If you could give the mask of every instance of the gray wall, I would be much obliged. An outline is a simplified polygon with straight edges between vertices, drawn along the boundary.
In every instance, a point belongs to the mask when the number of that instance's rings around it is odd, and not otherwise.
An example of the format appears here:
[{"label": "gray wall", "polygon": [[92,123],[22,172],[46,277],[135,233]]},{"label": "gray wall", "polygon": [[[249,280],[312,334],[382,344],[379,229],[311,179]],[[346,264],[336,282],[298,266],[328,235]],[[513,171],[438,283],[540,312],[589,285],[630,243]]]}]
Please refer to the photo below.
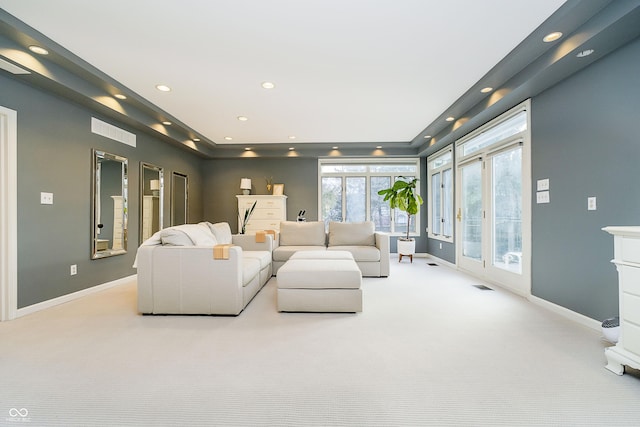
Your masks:
[{"label": "gray wall", "polygon": [[[534,295],[595,319],[602,320],[618,313],[617,273],[610,261],[613,256],[613,237],[600,230],[607,225],[640,225],[640,134],[638,128],[640,108],[640,40],[636,40],[532,100],[532,165],[534,200],[532,215],[532,291]],[[535,180],[550,178],[550,204],[535,204]],[[588,196],[597,196],[597,211],[587,211]]]},{"label": "gray wall", "polygon": [[[164,167],[169,177],[172,170],[188,173],[190,181],[190,221],[199,221],[202,216],[202,181],[200,171],[201,159],[186,152],[112,120],[104,118],[74,103],[30,87],[2,74],[0,78],[0,105],[18,111],[18,119],[18,309],[27,306],[134,274],[132,266],[138,242],[138,222],[139,162],[144,161]],[[90,205],[92,147],[126,157],[129,161],[129,201],[128,242],[129,252],[125,255],[90,261]],[[93,116],[137,134],[137,149],[89,132],[90,120]],[[54,192],[54,205],[40,205],[40,192]],[[169,196],[170,186],[165,182],[165,225],[169,224]],[[78,275],[69,276],[71,264],[77,264]]]}]

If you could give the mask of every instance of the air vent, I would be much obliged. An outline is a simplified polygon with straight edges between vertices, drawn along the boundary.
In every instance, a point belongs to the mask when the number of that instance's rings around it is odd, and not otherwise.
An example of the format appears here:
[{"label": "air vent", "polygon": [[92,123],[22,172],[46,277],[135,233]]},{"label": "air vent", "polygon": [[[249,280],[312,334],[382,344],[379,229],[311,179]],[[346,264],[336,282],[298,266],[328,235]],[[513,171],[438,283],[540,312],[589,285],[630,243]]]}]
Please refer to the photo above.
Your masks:
[{"label": "air vent", "polygon": [[136,148],[136,135],[134,134],[107,123],[93,117],[92,116],[91,123],[91,132],[105,137],[131,146]]},{"label": "air vent", "polygon": [[16,75],[25,74],[31,74],[30,72],[22,68],[17,66],[12,63],[0,58],[0,69],[2,69]]}]

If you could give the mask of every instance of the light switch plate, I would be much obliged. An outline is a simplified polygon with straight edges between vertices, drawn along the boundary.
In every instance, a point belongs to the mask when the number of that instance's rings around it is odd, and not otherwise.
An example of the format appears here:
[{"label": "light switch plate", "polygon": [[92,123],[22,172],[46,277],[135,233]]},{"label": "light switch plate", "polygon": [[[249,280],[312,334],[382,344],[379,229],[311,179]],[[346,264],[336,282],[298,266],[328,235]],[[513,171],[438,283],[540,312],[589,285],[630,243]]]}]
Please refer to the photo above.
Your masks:
[{"label": "light switch plate", "polygon": [[547,179],[543,179],[537,180],[537,191],[542,191],[549,190],[550,188],[550,182],[548,178]]},{"label": "light switch plate", "polygon": [[536,200],[538,204],[550,203],[550,196],[549,191],[540,191],[536,193]]},{"label": "light switch plate", "polygon": [[53,193],[41,192],[41,204],[46,205],[53,205]]}]

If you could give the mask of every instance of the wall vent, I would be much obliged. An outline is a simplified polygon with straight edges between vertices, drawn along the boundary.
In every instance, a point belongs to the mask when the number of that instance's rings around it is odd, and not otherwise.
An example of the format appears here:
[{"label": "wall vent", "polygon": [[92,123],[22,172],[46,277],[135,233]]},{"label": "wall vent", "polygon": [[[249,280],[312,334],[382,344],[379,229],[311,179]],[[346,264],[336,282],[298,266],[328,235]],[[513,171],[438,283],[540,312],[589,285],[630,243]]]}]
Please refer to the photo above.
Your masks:
[{"label": "wall vent", "polygon": [[122,129],[100,120],[93,117],[91,119],[91,132],[105,137],[125,144],[136,148],[136,135],[132,133],[126,131]]}]

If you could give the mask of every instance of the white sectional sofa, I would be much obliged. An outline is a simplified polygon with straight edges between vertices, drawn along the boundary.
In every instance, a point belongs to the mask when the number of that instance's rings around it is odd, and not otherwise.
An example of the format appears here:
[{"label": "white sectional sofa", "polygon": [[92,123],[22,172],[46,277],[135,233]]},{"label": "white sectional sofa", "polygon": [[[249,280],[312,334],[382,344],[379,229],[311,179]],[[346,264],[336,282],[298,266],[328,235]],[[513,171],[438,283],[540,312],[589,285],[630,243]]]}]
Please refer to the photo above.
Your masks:
[{"label": "white sectional sofa", "polygon": [[[272,276],[272,261],[273,235],[264,235],[259,239],[254,235],[232,235],[228,223],[213,224],[205,222],[167,228],[158,232],[139,247],[136,259],[138,274],[138,312],[145,314],[201,314],[238,315]],[[219,258],[214,258],[214,247]]]},{"label": "white sectional sofa", "polygon": [[273,251],[273,261],[274,275],[296,251],[347,251],[352,254],[363,276],[372,277],[385,277],[389,276],[390,249],[389,234],[375,231],[375,225],[372,221],[351,223],[329,222],[328,232],[325,231],[325,223],[317,221],[311,222],[282,221],[280,225],[280,232]]}]

